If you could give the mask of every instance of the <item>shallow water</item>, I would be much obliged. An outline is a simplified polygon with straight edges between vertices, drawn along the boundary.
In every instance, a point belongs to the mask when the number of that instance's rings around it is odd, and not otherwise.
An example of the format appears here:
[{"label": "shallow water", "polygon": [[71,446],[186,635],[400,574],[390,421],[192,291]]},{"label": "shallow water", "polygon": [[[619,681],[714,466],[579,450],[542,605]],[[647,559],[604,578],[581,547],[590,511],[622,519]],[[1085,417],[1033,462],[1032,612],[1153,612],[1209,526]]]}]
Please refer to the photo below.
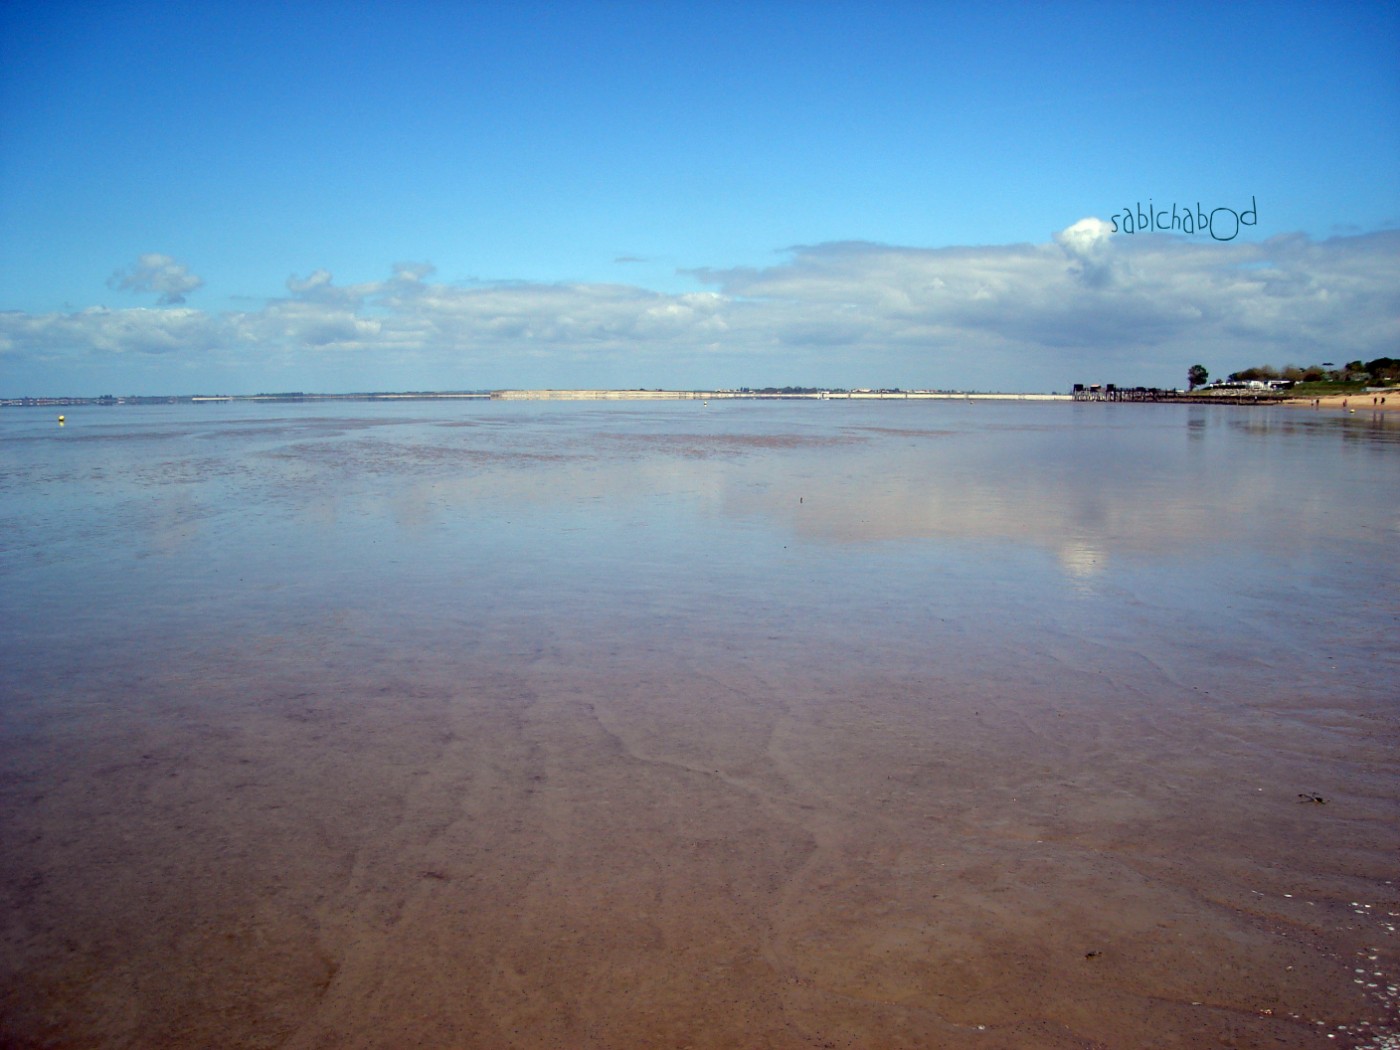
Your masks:
[{"label": "shallow water", "polygon": [[1396,860],[1400,852],[1400,586],[1400,424],[1392,417],[1280,408],[939,402],[424,403],[128,407],[72,410],[63,429],[39,409],[0,413],[0,1044],[23,1046],[895,1046],[1000,1047],[1393,1046],[1399,1037]]}]

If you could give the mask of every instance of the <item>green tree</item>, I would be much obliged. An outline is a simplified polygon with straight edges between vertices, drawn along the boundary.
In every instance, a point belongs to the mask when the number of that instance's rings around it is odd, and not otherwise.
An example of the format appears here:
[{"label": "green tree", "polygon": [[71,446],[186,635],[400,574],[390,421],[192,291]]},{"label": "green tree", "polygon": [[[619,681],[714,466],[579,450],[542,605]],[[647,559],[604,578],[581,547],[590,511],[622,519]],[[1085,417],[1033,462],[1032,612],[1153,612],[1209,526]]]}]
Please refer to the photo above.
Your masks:
[{"label": "green tree", "polygon": [[1283,377],[1277,369],[1269,365],[1264,365],[1249,368],[1230,374],[1229,379],[1235,381],[1274,380]]},{"label": "green tree", "polygon": [[1394,382],[1400,379],[1400,359],[1381,357],[1366,363],[1365,368],[1374,382]]},{"label": "green tree", "polygon": [[1190,390],[1194,390],[1196,387],[1205,385],[1209,377],[1208,371],[1203,365],[1197,364],[1190,367],[1188,371],[1188,381]]}]

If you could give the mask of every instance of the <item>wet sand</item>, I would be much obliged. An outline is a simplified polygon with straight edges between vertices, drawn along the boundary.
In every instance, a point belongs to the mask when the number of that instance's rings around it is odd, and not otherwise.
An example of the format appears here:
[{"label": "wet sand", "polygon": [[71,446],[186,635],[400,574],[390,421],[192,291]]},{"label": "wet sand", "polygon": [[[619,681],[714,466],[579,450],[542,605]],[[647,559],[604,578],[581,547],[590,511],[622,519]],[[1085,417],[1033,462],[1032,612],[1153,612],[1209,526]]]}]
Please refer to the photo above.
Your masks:
[{"label": "wet sand", "polygon": [[[1400,1036],[1398,722],[1369,654],[1383,661],[1394,588],[1335,593],[1327,579],[1291,606],[1243,576],[1218,620],[1172,588],[1129,590],[1132,568],[1071,578],[1062,595],[1008,563],[993,576],[931,561],[921,545],[878,555],[853,544],[854,517],[818,529],[843,538],[694,572],[679,540],[649,540],[667,514],[617,509],[622,550],[571,538],[603,527],[594,513],[547,521],[549,544],[527,531],[520,550],[589,550],[608,570],[561,587],[535,563],[509,577],[409,551],[456,551],[456,531],[434,539],[423,493],[397,503],[410,531],[398,577],[361,563],[340,583],[314,552],[361,529],[343,503],[315,510],[328,525],[280,561],[251,565],[261,525],[237,511],[246,539],[229,566],[206,567],[228,533],[191,541],[200,510],[178,500],[148,558],[174,578],[125,603],[116,586],[28,595],[33,619],[0,629],[6,653],[26,653],[24,671],[6,671],[0,731],[0,1045],[7,1047],[761,1047],[1134,1048],[1393,1047]],[[841,445],[761,434],[763,455],[819,455],[820,470],[773,498],[784,514],[822,512]],[[637,440],[692,486],[700,463],[745,470],[734,444],[672,430]],[[384,461],[384,477],[443,457],[341,440],[329,449],[279,451],[286,462],[347,462],[337,484]],[[532,451],[523,501],[558,488],[545,449]],[[306,506],[309,481],[254,504]],[[894,429],[889,440],[939,442],[946,434]],[[518,501],[491,514],[534,529]],[[602,482],[565,456],[558,476]],[[1110,529],[1097,542],[1121,559],[1126,542]],[[1338,622],[1336,601],[1375,611]],[[749,519],[751,497],[717,501]],[[1056,538],[1077,522],[1047,514]],[[489,498],[479,486],[453,512]]]},{"label": "wet sand", "polygon": [[[84,685],[103,731],[48,725],[42,751],[8,733],[4,1032],[9,1046],[214,1047],[874,1046],[1081,1047],[1312,1046],[1325,1034],[1396,1029],[1395,731],[1339,709],[1312,712],[1300,696],[1251,717],[1228,717],[1190,691],[1170,713],[1113,712],[1118,693],[1136,686],[1112,677],[1035,697],[912,669],[855,675],[783,665],[779,657],[724,666],[652,656],[599,663],[565,646],[478,666],[467,681],[448,668],[331,679],[301,670],[307,639],[265,640],[253,672],[244,653],[224,653],[192,675],[147,674],[137,712],[111,711],[98,680]],[[1345,778],[1317,742],[1345,738]],[[46,716],[22,708],[11,724],[39,726]]]}]

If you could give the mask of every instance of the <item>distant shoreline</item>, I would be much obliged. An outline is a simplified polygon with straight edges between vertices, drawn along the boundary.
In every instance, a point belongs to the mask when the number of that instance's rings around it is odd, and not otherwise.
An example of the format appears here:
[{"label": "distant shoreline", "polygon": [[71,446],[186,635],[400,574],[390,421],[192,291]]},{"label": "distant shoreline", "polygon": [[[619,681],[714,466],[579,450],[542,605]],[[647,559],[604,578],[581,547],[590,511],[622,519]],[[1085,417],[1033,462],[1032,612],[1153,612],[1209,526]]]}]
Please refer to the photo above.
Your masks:
[{"label": "distant shoreline", "polygon": [[246,395],[201,394],[197,395],[105,397],[32,397],[0,399],[0,407],[68,407],[90,405],[152,404],[258,402],[290,403],[332,401],[487,400],[533,400],[552,401],[637,400],[981,400],[1070,401],[1070,394],[941,391],[884,389],[833,390],[808,388],[767,388],[759,390],[745,388],[734,390],[601,389],[505,389],[484,391],[321,393],[281,393]]},{"label": "distant shoreline", "polygon": [[[215,394],[0,398],[0,408],[27,408],[173,404],[348,402],[464,400],[540,401],[880,400],[1011,401],[1066,402],[1077,400],[1073,394],[879,389],[842,390],[805,388],[728,389],[724,390],[613,389],[508,389],[473,391],[433,391],[326,393],[289,392],[246,395]],[[1392,411],[1400,407],[1400,390],[1393,389],[1305,398],[1273,394],[1205,395],[1174,391],[1153,391],[1151,398],[1121,397],[1121,402],[1148,402],[1242,405],[1279,405],[1333,409]],[[1120,403],[1120,398],[1080,397],[1087,402]]]}]

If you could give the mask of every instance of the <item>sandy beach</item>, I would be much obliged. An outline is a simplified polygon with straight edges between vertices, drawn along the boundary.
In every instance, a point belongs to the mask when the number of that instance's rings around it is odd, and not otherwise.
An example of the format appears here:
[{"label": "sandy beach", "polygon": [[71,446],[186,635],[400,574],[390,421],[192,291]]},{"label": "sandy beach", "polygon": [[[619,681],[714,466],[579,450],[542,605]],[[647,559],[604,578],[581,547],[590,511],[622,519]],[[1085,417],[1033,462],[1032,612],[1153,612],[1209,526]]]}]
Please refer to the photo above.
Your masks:
[{"label": "sandy beach", "polygon": [[[1394,778],[1325,772],[1303,747],[1357,715],[1276,704],[1269,718],[1238,721],[1196,688],[1168,714],[1114,705],[1126,690],[1157,687],[1125,665],[1074,691],[1037,696],[1014,666],[999,686],[907,667],[845,674],[816,654],[752,647],[764,668],[719,662],[704,646],[600,661],[583,639],[465,668],[420,658],[410,680],[369,666],[329,638],[307,634],[261,645],[255,667],[230,650],[215,654],[219,674],[147,674],[139,711],[107,714],[101,740],[79,735],[37,754],[4,756],[12,775],[44,792],[9,819],[11,849],[0,867],[11,894],[3,1018],[9,1046],[380,1048],[709,1047],[1175,1048],[1297,1046],[1394,1019],[1393,891],[1378,897],[1394,838],[1374,839],[1387,818]],[[1382,770],[1395,742],[1390,732],[1351,752],[1348,768]],[[338,672],[306,675],[299,655],[311,641]],[[1383,975],[1377,992],[1351,982],[1357,966]],[[1200,756],[1224,751],[1231,768]]]},{"label": "sandy beach", "polygon": [[1400,408],[1400,389],[1393,389],[1383,393],[1367,393],[1347,395],[1332,395],[1316,399],[1291,399],[1283,402],[1294,407],[1312,407],[1324,409],[1345,409],[1357,412],[1394,411]]}]

